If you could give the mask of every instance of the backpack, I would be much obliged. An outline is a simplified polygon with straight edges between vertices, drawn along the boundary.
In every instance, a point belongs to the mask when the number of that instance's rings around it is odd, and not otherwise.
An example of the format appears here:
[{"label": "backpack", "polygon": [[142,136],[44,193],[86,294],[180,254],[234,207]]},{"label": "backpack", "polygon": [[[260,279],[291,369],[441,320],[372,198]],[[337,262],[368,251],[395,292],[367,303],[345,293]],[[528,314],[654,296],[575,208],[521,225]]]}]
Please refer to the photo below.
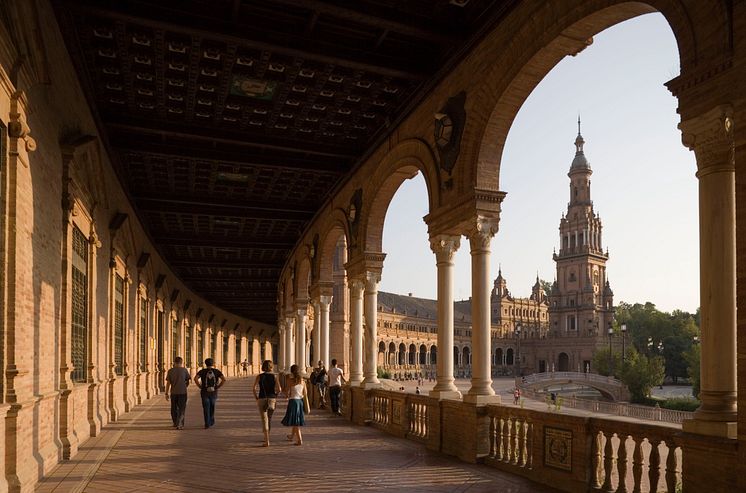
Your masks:
[{"label": "backpack", "polygon": [[217,384],[217,377],[212,369],[208,369],[205,375],[205,390],[208,392],[214,392]]}]

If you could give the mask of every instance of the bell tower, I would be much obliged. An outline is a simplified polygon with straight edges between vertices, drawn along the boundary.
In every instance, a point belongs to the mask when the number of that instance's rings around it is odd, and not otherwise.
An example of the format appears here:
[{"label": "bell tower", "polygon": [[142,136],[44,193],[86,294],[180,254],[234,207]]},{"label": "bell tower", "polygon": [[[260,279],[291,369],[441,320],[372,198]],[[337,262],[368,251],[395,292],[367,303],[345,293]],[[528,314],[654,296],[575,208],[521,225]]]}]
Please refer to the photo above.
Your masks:
[{"label": "bell tower", "polygon": [[556,265],[556,284],[550,297],[550,337],[593,337],[603,340],[613,319],[613,295],[606,274],[606,263],[609,257],[603,250],[601,218],[594,211],[591,195],[591,166],[584,153],[584,141],[580,129],[580,118],[578,118],[578,134],[575,140],[576,153],[568,172],[570,196],[566,213],[562,215],[559,228],[560,236],[559,252],[553,255]]}]

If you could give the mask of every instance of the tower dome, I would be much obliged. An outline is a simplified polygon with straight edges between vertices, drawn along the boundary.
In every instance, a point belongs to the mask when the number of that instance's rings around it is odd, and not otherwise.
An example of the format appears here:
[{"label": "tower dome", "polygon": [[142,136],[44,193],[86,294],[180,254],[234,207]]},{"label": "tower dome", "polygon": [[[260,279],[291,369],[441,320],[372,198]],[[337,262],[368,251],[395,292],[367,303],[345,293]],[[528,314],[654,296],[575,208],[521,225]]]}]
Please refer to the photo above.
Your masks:
[{"label": "tower dome", "polygon": [[578,119],[578,134],[575,140],[576,154],[571,164],[570,173],[577,171],[589,171],[591,170],[589,161],[587,159],[584,154],[583,147],[585,142],[581,134],[580,129],[580,116]]}]

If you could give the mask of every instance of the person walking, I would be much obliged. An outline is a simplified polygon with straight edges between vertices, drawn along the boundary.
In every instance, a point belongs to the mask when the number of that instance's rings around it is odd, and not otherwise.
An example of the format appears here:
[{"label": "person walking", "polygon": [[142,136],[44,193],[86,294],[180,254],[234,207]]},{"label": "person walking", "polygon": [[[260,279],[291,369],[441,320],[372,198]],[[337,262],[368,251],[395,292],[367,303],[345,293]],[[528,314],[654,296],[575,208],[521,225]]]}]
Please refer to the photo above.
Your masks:
[{"label": "person walking", "polygon": [[332,367],[328,373],[330,402],[331,402],[332,413],[341,416],[340,400],[342,385],[345,381],[343,374],[343,370],[337,367],[337,362],[336,358],[331,360]]},{"label": "person walking", "polygon": [[215,405],[218,395],[218,389],[227,381],[221,371],[213,367],[215,361],[211,358],[207,358],[204,362],[206,367],[200,370],[194,377],[194,382],[200,387],[203,410],[205,429],[209,428],[215,424],[214,413],[215,415]]},{"label": "person walking", "polygon": [[261,417],[264,436],[264,441],[263,446],[268,447],[271,427],[271,419],[275,409],[277,395],[282,391],[278,377],[272,373],[273,365],[272,360],[265,360],[262,364],[262,373],[256,377],[253,387],[253,392]]},{"label": "person walking", "polygon": [[242,363],[243,376],[248,376],[248,372],[249,364],[247,359],[245,359]]},{"label": "person walking", "polygon": [[318,407],[320,409],[326,409],[326,403],[327,373],[326,369],[322,360],[319,360],[317,368],[314,370],[315,376],[315,384],[318,390],[319,396],[320,401]]},{"label": "person walking", "polygon": [[183,367],[183,359],[177,356],[174,360],[174,366],[168,370],[166,377],[165,388],[165,397],[168,402],[169,398],[171,402],[171,416],[174,428],[180,430],[184,428],[186,406],[187,400],[187,388],[190,382],[191,378],[189,371]]},{"label": "person walking", "polygon": [[302,435],[299,427],[305,426],[305,419],[304,415],[308,410],[308,403],[305,383],[300,373],[300,367],[295,364],[290,367],[291,375],[287,381],[288,395],[288,402],[285,416],[282,420],[283,425],[292,427],[291,434],[287,435],[288,440],[295,440],[294,444],[299,446],[302,445]]}]

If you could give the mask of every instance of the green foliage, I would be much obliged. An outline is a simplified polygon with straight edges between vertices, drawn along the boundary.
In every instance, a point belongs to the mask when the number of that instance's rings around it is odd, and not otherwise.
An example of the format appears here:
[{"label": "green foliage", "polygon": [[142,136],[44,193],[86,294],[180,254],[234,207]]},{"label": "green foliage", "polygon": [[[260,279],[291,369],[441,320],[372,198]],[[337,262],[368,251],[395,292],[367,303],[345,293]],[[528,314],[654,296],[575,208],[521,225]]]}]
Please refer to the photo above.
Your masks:
[{"label": "green foliage", "polygon": [[664,361],[662,357],[658,356],[649,357],[639,353],[633,348],[628,354],[623,368],[621,374],[621,381],[628,387],[633,402],[639,402],[650,396],[650,391],[654,385],[658,385],[662,383],[665,375]]},{"label": "green foliage", "polygon": [[660,402],[660,407],[667,409],[685,411],[694,411],[700,406],[700,402],[696,399],[690,397],[680,398],[671,398]]},{"label": "green foliage", "polygon": [[553,283],[552,282],[541,279],[540,282],[546,296],[549,297],[551,294],[552,287]]},{"label": "green foliage", "polygon": [[377,369],[377,376],[378,378],[389,379],[391,378],[391,374],[387,371],[383,369],[379,366]]},{"label": "green foliage", "polygon": [[695,398],[699,398],[700,388],[700,369],[701,347],[698,345],[694,345],[684,354],[684,358],[687,364],[688,375],[692,384],[692,394]]},{"label": "green foliage", "polygon": [[626,324],[628,341],[640,353],[648,357],[657,356],[663,356],[665,363],[665,374],[675,382],[679,378],[689,376],[691,363],[685,356],[694,344],[695,338],[699,336],[699,308],[694,315],[680,310],[675,310],[670,313],[659,311],[653,303],[648,302],[644,304],[630,304],[622,302],[616,309],[614,326],[616,331],[622,324]]},{"label": "green foliage", "polygon": [[596,350],[593,356],[591,367],[597,373],[604,376],[613,376],[618,378],[622,370],[622,362],[621,353],[612,351],[611,356],[608,348]]}]

